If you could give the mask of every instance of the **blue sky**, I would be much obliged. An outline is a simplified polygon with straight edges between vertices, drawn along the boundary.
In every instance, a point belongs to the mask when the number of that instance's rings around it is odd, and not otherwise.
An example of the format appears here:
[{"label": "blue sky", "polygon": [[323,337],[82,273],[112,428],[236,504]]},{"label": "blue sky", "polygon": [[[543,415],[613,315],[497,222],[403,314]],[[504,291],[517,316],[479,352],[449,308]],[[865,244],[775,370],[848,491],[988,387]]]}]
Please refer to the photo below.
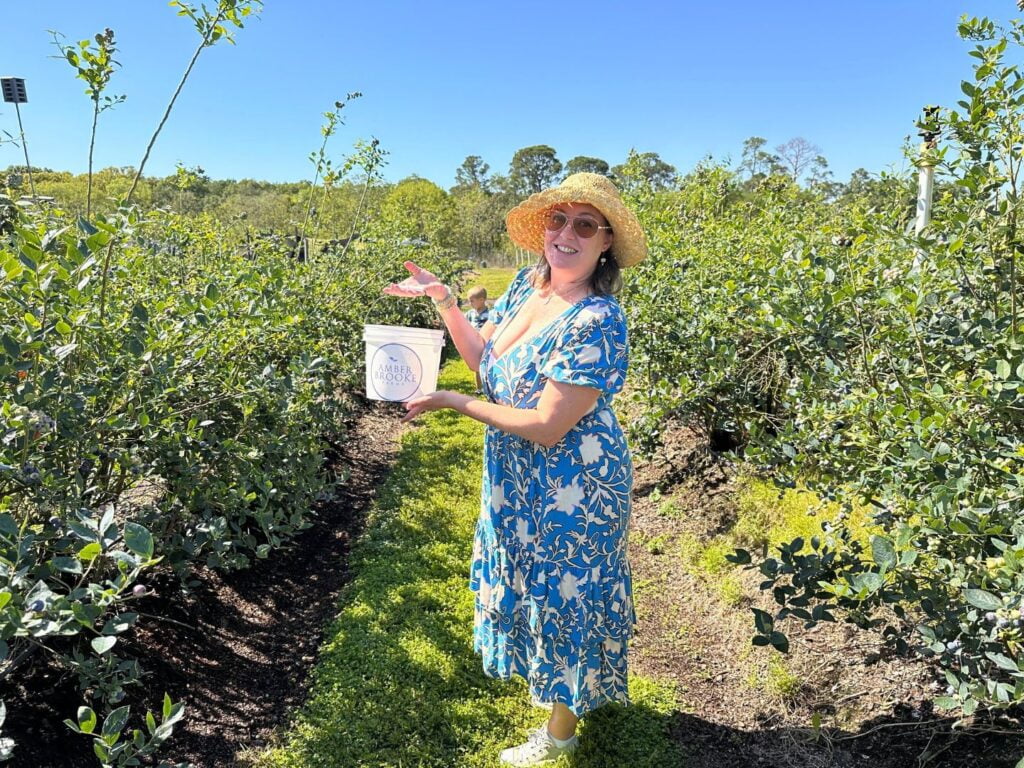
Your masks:
[{"label": "blue sky", "polygon": [[[267,0],[263,13],[237,33],[235,46],[220,44],[204,52],[147,164],[147,175],[170,175],[177,164],[200,165],[214,178],[301,179],[312,176],[308,154],[319,146],[321,114],[348,91],[363,91],[364,97],[346,108],[348,124],[332,139],[328,152],[339,159],[357,138],[377,137],[391,154],[384,175],[393,181],[414,173],[448,187],[466,155],[481,155],[494,171],[506,171],[515,149],[539,143],[551,144],[563,162],[580,153],[620,163],[630,148],[657,153],[683,171],[707,155],[737,159],[744,138],[759,134],[772,146],[799,135],[818,145],[841,181],[859,166],[874,172],[902,163],[901,147],[924,103],[953,104],[973,62],[955,31],[961,13],[1006,20],[1016,13],[1014,0],[788,0],[768,4],[762,0],[664,0],[486,3],[387,1],[361,3]],[[100,116],[95,167],[137,164],[199,37],[163,0],[36,0],[32,3],[7,1],[1,11],[4,29],[0,74],[25,77],[30,101],[22,110],[32,164],[84,173],[92,105],[68,64],[55,58],[49,28],[77,41],[111,26],[117,35],[121,68],[114,76],[109,92],[127,95],[127,102]],[[1,144],[0,168],[24,162],[19,148]],[[16,134],[14,106],[0,103],[0,128]]]}]

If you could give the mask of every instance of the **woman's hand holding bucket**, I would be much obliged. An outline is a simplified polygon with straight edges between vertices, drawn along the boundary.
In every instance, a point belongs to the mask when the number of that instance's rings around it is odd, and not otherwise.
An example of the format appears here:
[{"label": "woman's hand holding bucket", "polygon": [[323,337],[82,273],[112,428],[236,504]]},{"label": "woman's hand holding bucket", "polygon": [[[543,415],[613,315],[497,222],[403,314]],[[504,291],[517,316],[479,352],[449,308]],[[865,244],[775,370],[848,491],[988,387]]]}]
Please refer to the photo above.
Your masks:
[{"label": "woman's hand holding bucket", "polygon": [[399,283],[391,283],[383,289],[383,293],[391,296],[410,297],[428,296],[435,301],[442,301],[450,295],[450,289],[441,282],[437,277],[427,270],[421,268],[412,261],[405,261],[404,266],[412,275]]}]

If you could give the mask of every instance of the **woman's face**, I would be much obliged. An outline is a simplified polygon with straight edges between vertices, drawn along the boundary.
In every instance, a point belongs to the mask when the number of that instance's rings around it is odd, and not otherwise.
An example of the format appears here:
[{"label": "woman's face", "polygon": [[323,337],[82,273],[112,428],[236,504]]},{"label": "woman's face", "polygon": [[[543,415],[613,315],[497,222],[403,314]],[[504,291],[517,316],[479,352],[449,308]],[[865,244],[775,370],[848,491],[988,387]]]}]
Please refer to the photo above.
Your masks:
[{"label": "woman's face", "polygon": [[588,238],[582,238],[575,233],[572,222],[576,217],[589,219],[600,226],[609,226],[607,221],[595,206],[584,203],[561,203],[553,206],[552,210],[561,212],[567,216],[568,222],[558,231],[545,230],[544,255],[553,272],[560,272],[569,280],[579,280],[590,276],[596,268],[600,255],[612,245],[613,235],[609,229],[598,229],[596,235]]}]

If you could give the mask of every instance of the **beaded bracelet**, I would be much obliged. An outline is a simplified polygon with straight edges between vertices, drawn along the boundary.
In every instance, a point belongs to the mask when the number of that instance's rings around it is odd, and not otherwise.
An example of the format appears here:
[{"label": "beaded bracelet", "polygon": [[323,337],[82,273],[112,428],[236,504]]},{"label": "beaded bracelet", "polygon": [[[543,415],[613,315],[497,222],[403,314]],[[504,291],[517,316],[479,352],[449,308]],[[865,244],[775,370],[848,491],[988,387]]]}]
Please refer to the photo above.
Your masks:
[{"label": "beaded bracelet", "polygon": [[439,312],[443,312],[456,306],[457,305],[457,301],[453,294],[449,291],[448,295],[444,299],[438,300],[434,299],[433,302],[436,308]]}]

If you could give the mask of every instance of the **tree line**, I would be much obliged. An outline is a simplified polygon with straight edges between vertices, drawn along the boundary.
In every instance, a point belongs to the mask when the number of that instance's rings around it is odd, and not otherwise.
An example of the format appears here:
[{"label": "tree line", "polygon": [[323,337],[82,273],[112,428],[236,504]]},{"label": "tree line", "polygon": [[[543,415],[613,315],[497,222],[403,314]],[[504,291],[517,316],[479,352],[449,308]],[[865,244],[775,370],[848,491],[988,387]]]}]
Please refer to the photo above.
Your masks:
[{"label": "tree line", "polygon": [[[702,165],[683,175],[657,153],[631,150],[623,163],[613,165],[601,158],[577,154],[563,163],[554,147],[544,144],[523,147],[514,153],[505,172],[496,171],[479,155],[468,155],[455,172],[455,184],[448,189],[415,174],[394,183],[354,178],[314,185],[307,181],[277,183],[250,179],[212,179],[201,166],[178,166],[174,175],[141,178],[134,197],[143,208],[158,208],[188,215],[206,214],[234,228],[240,235],[255,238],[267,233],[312,237],[327,241],[351,236],[362,211],[391,223],[391,230],[412,243],[430,243],[476,261],[494,259],[512,248],[505,235],[504,214],[520,201],[576,172],[594,172],[608,177],[624,188],[640,182],[655,190],[679,189]],[[846,183],[836,182],[819,147],[799,136],[768,150],[768,140],[754,135],[744,142],[735,169],[747,192],[771,176],[801,183],[804,189],[829,201],[845,197],[868,198],[880,182],[863,169],[856,169]],[[66,211],[84,215],[90,205],[98,212],[110,212],[135,180],[135,167],[109,167],[92,173],[92,202],[89,198],[88,175],[42,168],[32,170],[38,195],[53,198]],[[8,187],[27,192],[24,167],[11,165],[7,170]]]}]

